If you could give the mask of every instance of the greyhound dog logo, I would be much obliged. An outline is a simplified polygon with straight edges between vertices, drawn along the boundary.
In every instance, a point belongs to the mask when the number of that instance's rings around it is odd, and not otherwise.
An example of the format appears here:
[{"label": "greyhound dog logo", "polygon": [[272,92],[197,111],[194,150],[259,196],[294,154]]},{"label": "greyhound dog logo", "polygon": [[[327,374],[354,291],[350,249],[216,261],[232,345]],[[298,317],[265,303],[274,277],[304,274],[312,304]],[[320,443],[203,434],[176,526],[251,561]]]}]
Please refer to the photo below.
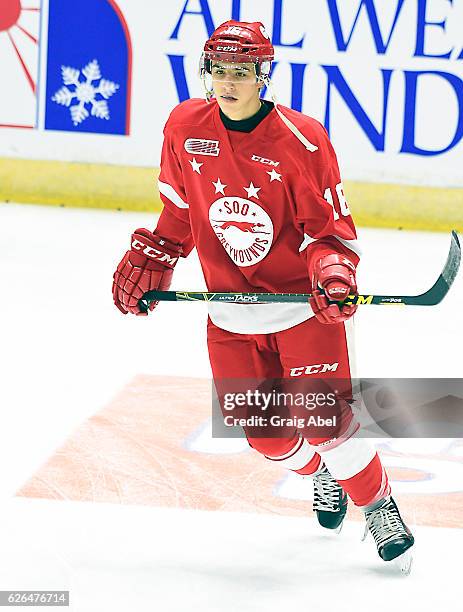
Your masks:
[{"label": "greyhound dog logo", "polygon": [[212,228],[218,239],[229,256],[238,267],[246,267],[254,265],[266,257],[272,246],[274,231],[272,220],[266,211],[256,202],[239,197],[223,197],[212,203],[209,212],[209,220]]},{"label": "greyhound dog logo", "polygon": [[247,232],[257,234],[257,233],[266,234],[270,234],[270,232],[266,232],[258,228],[265,228],[265,225],[262,223],[254,223],[250,222],[229,220],[230,221],[215,221],[216,225],[214,227],[218,229],[225,230],[229,229],[231,227],[237,228],[243,232]]}]

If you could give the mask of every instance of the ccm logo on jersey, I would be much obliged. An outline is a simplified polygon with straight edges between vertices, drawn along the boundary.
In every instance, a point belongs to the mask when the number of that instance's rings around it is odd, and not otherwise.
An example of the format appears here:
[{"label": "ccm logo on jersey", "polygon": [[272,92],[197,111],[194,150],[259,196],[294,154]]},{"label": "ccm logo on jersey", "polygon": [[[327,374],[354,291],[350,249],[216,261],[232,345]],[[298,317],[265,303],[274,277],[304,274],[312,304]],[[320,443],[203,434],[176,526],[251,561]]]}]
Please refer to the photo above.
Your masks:
[{"label": "ccm logo on jersey", "polygon": [[267,165],[274,166],[279,166],[280,162],[279,161],[275,161],[265,158],[261,157],[257,155],[252,155],[252,161],[256,161]]},{"label": "ccm logo on jersey", "polygon": [[328,371],[335,372],[339,366],[338,362],[331,364],[318,364],[298,367],[290,369],[290,376],[294,377],[304,375],[309,375],[328,372]]},{"label": "ccm logo on jersey", "polygon": [[132,248],[139,251],[143,252],[146,256],[154,260],[164,262],[172,266],[176,264],[178,257],[171,257],[166,253],[149,246],[136,239],[132,243]]},{"label": "ccm logo on jersey", "polygon": [[197,155],[218,156],[220,152],[219,141],[215,140],[202,139],[194,138],[190,138],[185,141],[184,146],[185,150],[189,153]]}]

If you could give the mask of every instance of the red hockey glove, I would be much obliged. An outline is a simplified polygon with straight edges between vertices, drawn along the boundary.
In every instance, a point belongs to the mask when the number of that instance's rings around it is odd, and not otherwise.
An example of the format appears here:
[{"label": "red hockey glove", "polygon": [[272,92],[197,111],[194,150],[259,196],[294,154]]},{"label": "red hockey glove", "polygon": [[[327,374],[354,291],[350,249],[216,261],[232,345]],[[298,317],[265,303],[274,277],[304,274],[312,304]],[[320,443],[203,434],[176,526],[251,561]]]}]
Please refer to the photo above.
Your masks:
[{"label": "red hockey glove", "polygon": [[[166,240],[146,229],[137,229],[132,236],[131,249],[127,251],[114,273],[112,290],[115,305],[123,314],[132,313],[136,315],[148,315],[139,310],[138,302],[145,292],[152,290],[167,290],[170,286],[174,268],[182,251],[181,247]],[[148,310],[153,310],[158,302],[152,302]]]},{"label": "red hockey glove", "polygon": [[[309,302],[316,317],[322,323],[328,324],[343,322],[352,316],[358,308],[354,305],[344,305],[340,308],[338,304],[329,303],[329,300],[342,301],[346,299],[348,295],[357,293],[356,276],[356,270],[354,264],[344,256],[337,254],[331,254],[325,256],[316,262],[312,279],[312,286],[314,290]],[[317,287],[324,289],[324,294],[319,291]]]}]

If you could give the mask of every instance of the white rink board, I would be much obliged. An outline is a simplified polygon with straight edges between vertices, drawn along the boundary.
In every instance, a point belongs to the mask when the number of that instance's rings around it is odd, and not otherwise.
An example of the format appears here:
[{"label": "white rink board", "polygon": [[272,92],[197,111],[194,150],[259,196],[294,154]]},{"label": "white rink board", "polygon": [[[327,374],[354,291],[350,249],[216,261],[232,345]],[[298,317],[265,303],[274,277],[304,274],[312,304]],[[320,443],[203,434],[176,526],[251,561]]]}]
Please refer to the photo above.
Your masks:
[{"label": "white rink board", "polygon": [[[274,72],[274,83],[281,103],[299,108],[326,124],[329,109],[330,132],[346,179],[444,186],[463,186],[461,167],[463,124],[463,59],[461,33],[463,18],[463,0],[394,0],[387,3],[376,0],[310,0],[172,0],[166,4],[143,0],[118,0],[118,5],[127,23],[133,51],[130,136],[121,136],[76,132],[70,122],[68,131],[45,130],[43,113],[47,64],[47,9],[52,0],[42,0],[41,14],[40,72],[35,129],[0,128],[0,156],[145,166],[159,166],[162,129],[170,111],[187,92],[192,97],[202,96],[202,86],[197,76],[198,60],[209,29],[234,16],[246,20],[262,20],[273,38],[278,62]],[[19,84],[9,88],[3,102],[5,117],[0,116],[0,126],[12,108],[29,104]],[[11,55],[2,65],[3,82],[15,84],[18,77]],[[0,61],[7,48],[6,32],[0,32]],[[431,155],[425,153],[445,150],[454,140],[455,144],[448,151]]]}]

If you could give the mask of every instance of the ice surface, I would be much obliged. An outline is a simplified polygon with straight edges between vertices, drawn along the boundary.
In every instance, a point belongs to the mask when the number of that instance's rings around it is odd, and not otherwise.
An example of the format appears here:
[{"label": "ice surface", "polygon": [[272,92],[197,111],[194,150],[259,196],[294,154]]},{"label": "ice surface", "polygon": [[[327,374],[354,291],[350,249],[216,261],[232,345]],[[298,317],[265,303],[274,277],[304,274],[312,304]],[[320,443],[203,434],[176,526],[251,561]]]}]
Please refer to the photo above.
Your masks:
[{"label": "ice surface", "polygon": [[0,576],[0,589],[70,589],[72,609],[81,612],[126,612],[204,610],[227,612],[297,609],[332,610],[340,603],[346,612],[405,610],[409,612],[454,609],[459,591],[462,530],[422,527],[415,529],[417,541],[412,574],[408,577],[401,576],[394,564],[379,560],[372,538],[362,543],[363,527],[360,523],[346,523],[340,535],[324,531],[312,519],[247,514],[30,500],[16,498],[4,507],[1,533],[2,545],[1,559],[7,559]]},{"label": "ice surface", "polygon": [[[373,543],[360,545],[361,524],[347,524],[339,537],[322,533],[312,520],[292,517],[195,511],[42,500],[11,497],[80,424],[97,412],[138,373],[209,378],[210,374],[205,339],[206,310],[204,304],[180,303],[161,304],[149,318],[124,317],[112,306],[111,285],[113,270],[129,244],[130,233],[137,227],[155,227],[155,215],[28,206],[9,204],[0,206],[0,264],[2,284],[1,357],[0,502],[2,511],[0,588],[63,588],[70,583],[74,610],[215,610],[283,610],[296,606],[327,611],[342,605],[343,610],[384,609],[431,610],[449,607],[456,602],[461,530],[418,527],[417,557],[411,577],[404,579],[377,558]],[[360,307],[356,322],[358,375],[364,377],[462,377],[461,345],[463,282],[460,274],[443,304],[428,308]],[[442,234],[361,229],[359,235],[365,254],[358,274],[361,292],[412,294],[428,289],[442,269],[448,248],[449,236]],[[176,267],[173,288],[191,290],[205,288],[195,253]],[[405,457],[448,449],[453,441],[390,441]],[[195,442],[210,452],[216,452],[204,431]],[[455,446],[453,474],[461,472],[461,446]],[[298,495],[287,481],[288,498]],[[449,489],[462,492],[463,480]]]}]

